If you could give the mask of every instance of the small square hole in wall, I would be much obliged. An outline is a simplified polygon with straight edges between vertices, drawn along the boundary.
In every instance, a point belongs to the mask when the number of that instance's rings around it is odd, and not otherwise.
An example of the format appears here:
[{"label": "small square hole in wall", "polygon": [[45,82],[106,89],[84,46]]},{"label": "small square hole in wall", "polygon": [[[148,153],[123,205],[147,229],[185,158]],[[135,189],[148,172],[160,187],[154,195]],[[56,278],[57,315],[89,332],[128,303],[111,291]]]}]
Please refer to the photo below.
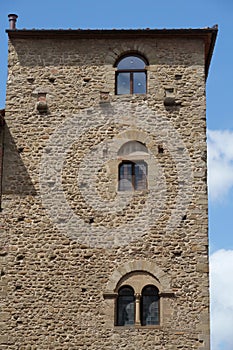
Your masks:
[{"label": "small square hole in wall", "polygon": [[19,147],[18,149],[18,153],[22,153],[24,151],[24,147]]},{"label": "small square hole in wall", "polygon": [[181,80],[182,79],[182,75],[180,74],[176,74],[175,76],[175,80]]},{"label": "small square hole in wall", "polygon": [[86,83],[90,82],[91,78],[90,77],[86,77],[82,80]]},{"label": "small square hole in wall", "polygon": [[180,257],[182,254],[183,253],[179,250],[175,251],[173,253],[174,258],[175,257]]},{"label": "small square hole in wall", "polygon": [[164,152],[163,146],[162,145],[158,145],[158,153],[161,154]]},{"label": "small square hole in wall", "polygon": [[174,92],[174,88],[167,88],[165,89],[166,95],[173,94]]},{"label": "small square hole in wall", "polygon": [[27,76],[27,81],[32,84],[35,80],[35,78],[30,76],[28,78]]},{"label": "small square hole in wall", "polygon": [[55,82],[56,78],[53,76],[51,76],[48,78],[49,82],[53,84]]},{"label": "small square hole in wall", "polygon": [[89,223],[92,224],[94,223],[94,218],[92,217],[90,218],[89,219]]}]

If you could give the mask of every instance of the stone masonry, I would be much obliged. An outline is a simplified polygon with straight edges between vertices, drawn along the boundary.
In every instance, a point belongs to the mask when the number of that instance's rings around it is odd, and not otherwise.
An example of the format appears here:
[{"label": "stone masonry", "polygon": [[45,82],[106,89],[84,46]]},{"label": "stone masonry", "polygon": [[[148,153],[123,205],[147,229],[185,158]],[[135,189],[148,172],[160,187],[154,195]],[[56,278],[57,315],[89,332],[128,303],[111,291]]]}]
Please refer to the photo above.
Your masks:
[{"label": "stone masonry", "polygon": [[[36,349],[40,350],[51,349],[136,350],[144,348],[148,350],[209,350],[208,214],[206,167],[206,115],[205,83],[218,28],[204,29],[152,30],[8,30],[9,42],[8,81],[5,113],[1,216],[3,227],[0,252],[1,270],[0,349]],[[117,289],[126,284],[131,284],[139,295],[143,285],[155,283],[160,293],[160,324],[155,326],[115,326]],[[127,141],[139,141],[146,146],[148,153],[143,156],[148,165],[148,188],[142,191],[118,192],[118,167],[122,159],[118,151]],[[115,62],[122,54],[141,54],[147,61],[147,93],[140,95],[115,95]]]}]

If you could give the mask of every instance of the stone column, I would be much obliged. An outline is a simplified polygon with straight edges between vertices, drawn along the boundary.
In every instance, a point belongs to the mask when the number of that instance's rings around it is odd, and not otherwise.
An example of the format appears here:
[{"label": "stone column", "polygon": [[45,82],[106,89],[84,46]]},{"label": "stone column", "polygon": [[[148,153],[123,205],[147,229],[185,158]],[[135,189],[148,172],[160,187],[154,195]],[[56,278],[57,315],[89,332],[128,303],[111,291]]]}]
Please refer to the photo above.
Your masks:
[{"label": "stone column", "polygon": [[135,308],[135,324],[136,326],[140,326],[141,325],[140,314],[140,299],[141,295],[137,293],[136,295],[135,293],[135,305],[136,303]]}]

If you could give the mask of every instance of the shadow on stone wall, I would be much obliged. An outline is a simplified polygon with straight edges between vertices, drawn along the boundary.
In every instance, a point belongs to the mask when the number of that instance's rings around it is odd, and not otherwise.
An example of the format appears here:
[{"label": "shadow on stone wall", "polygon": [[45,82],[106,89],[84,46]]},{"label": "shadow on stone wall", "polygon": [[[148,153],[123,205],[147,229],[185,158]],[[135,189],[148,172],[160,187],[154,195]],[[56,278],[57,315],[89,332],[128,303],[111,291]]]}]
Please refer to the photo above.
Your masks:
[{"label": "shadow on stone wall", "polygon": [[24,150],[18,149],[10,132],[6,124],[4,130],[4,147],[3,166],[2,189],[2,194],[5,195],[9,194],[22,195],[36,195],[36,191],[28,172],[24,164],[20,154]]},{"label": "shadow on stone wall", "polygon": [[[114,50],[110,49],[108,44],[104,45],[102,40],[81,40],[69,38],[70,40],[60,38],[57,41],[47,36],[47,40],[39,38],[27,40],[27,45],[20,40],[11,40],[17,55],[17,59],[22,67],[26,66],[31,67],[59,67],[63,66],[68,67],[72,66],[76,67],[101,66],[108,64],[114,65],[117,59],[126,52],[135,52],[134,48],[137,41],[137,47],[139,42],[137,39],[127,40],[116,40],[114,46]],[[174,39],[166,44],[160,42],[161,47],[160,54],[155,54],[158,50],[153,38],[148,46],[142,43],[138,53],[146,56],[150,64],[156,64],[173,66],[180,65],[180,56],[185,50],[187,54],[182,56],[182,65],[187,66],[203,64],[202,46],[202,42],[198,41],[183,41],[181,46]],[[174,55],[174,50],[180,54]],[[97,58],[97,52],[102,54]],[[90,49],[87,52],[87,43]],[[193,54],[195,51],[197,54]]]}]

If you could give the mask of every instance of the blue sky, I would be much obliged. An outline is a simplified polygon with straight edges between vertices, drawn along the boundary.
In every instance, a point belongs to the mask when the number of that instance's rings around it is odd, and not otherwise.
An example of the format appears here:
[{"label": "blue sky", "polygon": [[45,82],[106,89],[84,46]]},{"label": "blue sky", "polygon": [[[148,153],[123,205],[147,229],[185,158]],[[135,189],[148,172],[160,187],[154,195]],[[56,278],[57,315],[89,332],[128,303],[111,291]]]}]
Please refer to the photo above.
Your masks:
[{"label": "blue sky", "polygon": [[[212,330],[212,350],[233,350],[233,337],[230,327],[228,332],[227,324],[233,325],[233,300],[229,295],[233,295],[233,239],[232,235],[233,219],[233,130],[233,111],[231,103],[233,98],[233,4],[233,0],[197,0],[193,1],[181,0],[170,0],[162,1],[148,0],[144,2],[137,0],[120,0],[116,1],[104,0],[42,0],[38,1],[20,0],[2,0],[0,4],[0,43],[1,47],[0,66],[0,109],[5,107],[5,87],[7,72],[7,36],[4,30],[8,28],[8,13],[16,13],[19,17],[17,23],[17,28],[148,28],[198,28],[209,27],[219,24],[219,32],[207,82],[207,115],[208,137],[209,199],[210,248],[211,260],[211,282],[212,310],[211,314]],[[219,282],[230,292],[224,296],[224,300],[220,300],[217,291]],[[229,265],[231,274],[229,278]],[[222,324],[216,320],[222,320]]]}]

